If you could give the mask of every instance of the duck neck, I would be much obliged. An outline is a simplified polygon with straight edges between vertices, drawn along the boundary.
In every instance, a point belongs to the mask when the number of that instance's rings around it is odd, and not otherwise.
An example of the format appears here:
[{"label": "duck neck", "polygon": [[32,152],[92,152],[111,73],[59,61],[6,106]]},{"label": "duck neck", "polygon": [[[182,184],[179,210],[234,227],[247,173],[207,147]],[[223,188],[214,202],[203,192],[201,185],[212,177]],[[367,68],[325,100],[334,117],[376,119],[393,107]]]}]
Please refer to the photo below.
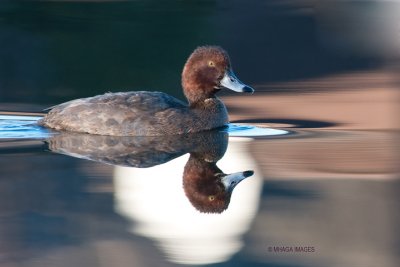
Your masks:
[{"label": "duck neck", "polygon": [[200,88],[184,87],[184,94],[188,102],[190,107],[199,107],[203,106],[207,99],[211,99],[216,98],[215,93],[213,90],[209,90],[199,87]]},{"label": "duck neck", "polygon": [[214,89],[214,84],[207,83],[203,81],[201,82],[198,81],[199,78],[194,75],[194,74],[187,71],[187,66],[185,66],[182,76],[182,80],[181,82],[184,94],[188,101],[190,107],[197,107],[202,106],[204,102],[208,99],[212,98],[216,98],[215,93],[219,91],[218,89]]},{"label": "duck neck", "polygon": [[217,103],[221,101],[214,95],[213,95],[207,98],[200,98],[195,101],[189,100],[188,98],[189,106],[190,108],[195,109],[207,109],[215,106],[216,104]]}]

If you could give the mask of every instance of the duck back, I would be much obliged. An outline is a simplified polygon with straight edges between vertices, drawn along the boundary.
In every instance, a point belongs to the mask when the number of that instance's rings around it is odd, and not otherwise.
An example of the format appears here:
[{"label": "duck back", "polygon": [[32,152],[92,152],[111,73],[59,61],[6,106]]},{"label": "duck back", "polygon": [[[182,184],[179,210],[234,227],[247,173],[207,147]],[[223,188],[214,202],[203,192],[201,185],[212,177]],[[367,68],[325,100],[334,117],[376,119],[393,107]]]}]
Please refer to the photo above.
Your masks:
[{"label": "duck back", "polygon": [[139,92],[109,93],[93,97],[79,99],[71,101],[52,107],[47,115],[39,121],[40,125],[58,130],[62,130],[103,135],[126,136],[151,136],[171,134],[180,134],[200,131],[220,127],[228,122],[227,113],[225,107],[222,102],[217,99],[209,101],[202,107],[195,108],[191,108],[183,102],[171,96],[161,92],[137,91]]}]

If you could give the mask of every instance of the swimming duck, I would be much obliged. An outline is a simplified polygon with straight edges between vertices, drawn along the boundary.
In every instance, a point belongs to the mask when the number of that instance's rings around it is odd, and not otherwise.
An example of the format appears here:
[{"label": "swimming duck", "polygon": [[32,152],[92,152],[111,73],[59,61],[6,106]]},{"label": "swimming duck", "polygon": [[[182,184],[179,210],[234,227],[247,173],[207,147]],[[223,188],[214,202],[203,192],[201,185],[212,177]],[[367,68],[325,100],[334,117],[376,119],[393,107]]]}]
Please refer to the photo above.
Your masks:
[{"label": "swimming duck", "polygon": [[225,106],[215,94],[224,87],[237,92],[253,93],[254,89],[244,84],[237,78],[232,70],[230,60],[226,51],[217,46],[203,46],[195,49],[188,59],[184,66],[182,74],[182,87],[188,102],[187,104],[167,94],[160,92],[137,91],[133,92],[108,93],[92,97],[73,100],[53,107],[45,117],[38,121],[39,125],[59,130],[102,135],[123,136],[155,136],[177,134],[192,133],[222,127],[228,123],[228,114]]}]

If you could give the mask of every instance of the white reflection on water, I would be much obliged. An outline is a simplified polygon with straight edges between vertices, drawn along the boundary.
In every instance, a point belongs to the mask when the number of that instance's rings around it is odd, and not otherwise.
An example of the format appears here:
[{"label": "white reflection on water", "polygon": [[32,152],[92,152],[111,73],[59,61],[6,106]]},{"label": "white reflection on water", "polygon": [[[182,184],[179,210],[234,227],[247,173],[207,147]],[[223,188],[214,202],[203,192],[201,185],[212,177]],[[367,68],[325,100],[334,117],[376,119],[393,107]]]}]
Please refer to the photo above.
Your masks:
[{"label": "white reflection on water", "polygon": [[243,235],[249,230],[251,223],[257,212],[262,185],[262,177],[247,147],[251,139],[237,138],[231,138],[226,154],[217,164],[225,173],[229,173],[251,169],[255,171],[254,175],[241,182],[234,190],[228,209],[221,214],[205,214],[198,211],[191,205],[184,192],[182,184],[182,178],[183,168],[188,159],[188,154],[164,164],[145,169],[122,167],[115,167],[114,174],[115,196],[115,208],[117,212],[132,222],[131,231],[154,240],[159,248],[164,252],[169,261],[182,264],[208,264],[227,261],[243,247]]}]

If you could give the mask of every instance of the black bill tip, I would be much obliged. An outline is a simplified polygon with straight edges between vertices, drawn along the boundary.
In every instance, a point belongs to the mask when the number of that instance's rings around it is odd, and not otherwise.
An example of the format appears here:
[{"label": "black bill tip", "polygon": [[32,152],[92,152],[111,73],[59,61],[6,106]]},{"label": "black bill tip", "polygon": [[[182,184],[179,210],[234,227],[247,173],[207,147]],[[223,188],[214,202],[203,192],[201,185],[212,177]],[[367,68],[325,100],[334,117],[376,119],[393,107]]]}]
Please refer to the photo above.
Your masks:
[{"label": "black bill tip", "polygon": [[254,93],[255,90],[252,88],[248,86],[244,86],[246,87],[243,87],[242,91],[243,89],[243,92],[248,93]]}]

